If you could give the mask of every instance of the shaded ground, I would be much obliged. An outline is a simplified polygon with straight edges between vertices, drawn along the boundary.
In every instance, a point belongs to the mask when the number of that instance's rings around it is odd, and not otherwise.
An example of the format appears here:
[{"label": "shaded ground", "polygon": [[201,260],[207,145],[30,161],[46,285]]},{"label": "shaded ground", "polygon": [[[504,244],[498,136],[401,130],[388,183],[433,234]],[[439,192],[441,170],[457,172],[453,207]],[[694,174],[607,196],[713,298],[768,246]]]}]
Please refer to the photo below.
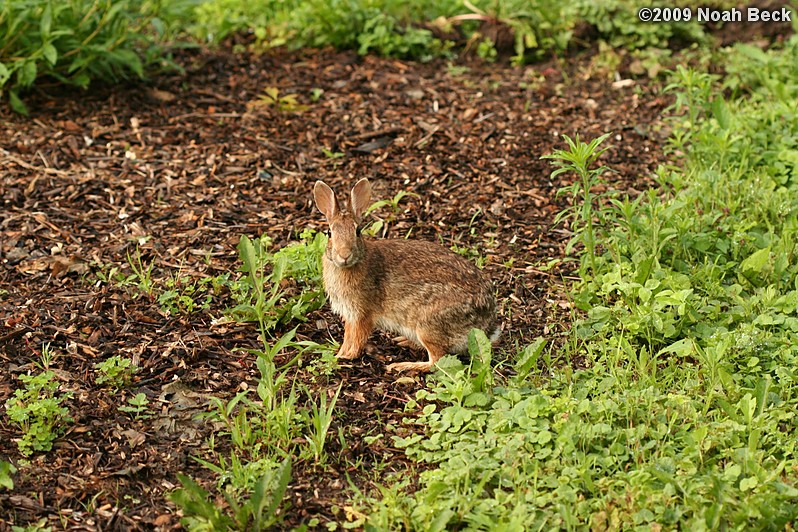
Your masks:
[{"label": "shaded ground", "polygon": [[[376,198],[390,198],[402,190],[414,192],[389,226],[389,237],[406,235],[472,248],[489,259],[485,270],[498,286],[505,331],[502,347],[509,349],[546,333],[569,311],[558,286],[567,271],[543,272],[539,266],[561,255],[566,233],[550,224],[564,204],[554,193],[573,176],[551,181],[549,163],[539,158],[562,145],[561,134],[590,138],[612,131],[612,147],[601,161],[617,172],[609,178],[625,190],[641,189],[662,157],[658,118],[670,100],[642,81],[614,84],[587,54],[570,62],[565,76],[558,61],[523,69],[474,64],[470,69],[448,68],[445,62],[425,65],[327,51],[271,54],[258,57],[200,53],[190,57],[186,74],[160,77],[151,84],[33,98],[30,119],[0,111],[0,403],[19,387],[18,374],[34,370],[45,342],[58,354],[52,365],[64,390],[75,393],[68,404],[75,421],[51,452],[35,457],[16,479],[14,492],[0,491],[0,529],[45,517],[58,530],[174,529],[180,520],[163,494],[175,488],[177,471],[205,480],[213,475],[189,457],[206,455],[210,427],[191,420],[211,396],[230,397],[256,380],[253,358],[237,350],[259,347],[255,327],[212,322],[231,301],[218,297],[207,312],[170,316],[145,294],[98,280],[114,266],[129,274],[128,255],[140,250],[145,263],[153,262],[153,278],[159,283],[177,274],[200,278],[238,270],[236,246],[241,235],[270,234],[278,246],[293,240],[304,227],[323,228],[322,218],[309,201],[313,182],[320,178],[341,192],[363,176],[372,178]],[[332,462],[324,471],[308,463],[296,463],[290,489],[289,524],[332,517],[332,506],[348,506],[347,475],[365,492],[380,474],[362,475],[353,462],[386,463],[385,471],[404,469],[403,457],[381,442],[366,446],[362,436],[383,432],[385,423],[401,424],[403,405],[423,383],[423,377],[399,384],[383,372],[387,363],[416,356],[374,335],[372,353],[313,386],[332,389],[344,381],[332,434],[342,427],[348,446],[345,450],[331,437]],[[129,389],[114,393],[94,382],[94,364],[116,354],[132,359],[142,368]],[[299,336],[321,342],[342,338],[341,322],[324,307],[299,328]],[[116,408],[139,391],[147,394],[156,416],[135,422]],[[277,105],[247,106],[272,86],[282,95],[295,94],[304,111],[279,110]],[[0,456],[17,462],[16,429],[0,414]]]}]

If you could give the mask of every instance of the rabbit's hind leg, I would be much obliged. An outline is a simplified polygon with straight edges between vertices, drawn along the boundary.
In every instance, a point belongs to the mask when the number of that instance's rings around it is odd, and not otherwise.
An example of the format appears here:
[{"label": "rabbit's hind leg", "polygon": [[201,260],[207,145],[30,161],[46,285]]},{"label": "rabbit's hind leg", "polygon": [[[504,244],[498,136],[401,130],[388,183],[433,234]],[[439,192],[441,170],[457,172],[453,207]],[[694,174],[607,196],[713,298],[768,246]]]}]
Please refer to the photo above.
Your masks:
[{"label": "rabbit's hind leg", "polygon": [[413,350],[423,349],[423,347],[413,340],[405,336],[401,335],[393,338],[392,339],[396,344],[401,347],[405,347],[409,348]]},{"label": "rabbit's hind leg", "polygon": [[446,354],[446,349],[419,333],[418,337],[420,342],[427,351],[429,356],[429,360],[425,362],[410,362],[396,363],[392,364],[387,367],[387,371],[404,372],[429,372],[434,366],[436,362]]}]

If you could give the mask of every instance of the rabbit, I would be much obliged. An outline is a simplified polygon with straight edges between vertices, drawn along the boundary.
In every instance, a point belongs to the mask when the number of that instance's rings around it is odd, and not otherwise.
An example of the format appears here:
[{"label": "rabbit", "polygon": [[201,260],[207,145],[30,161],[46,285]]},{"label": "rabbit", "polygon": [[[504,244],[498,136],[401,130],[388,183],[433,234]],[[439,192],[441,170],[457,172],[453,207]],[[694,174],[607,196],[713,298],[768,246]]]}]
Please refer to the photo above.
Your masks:
[{"label": "rabbit", "polygon": [[371,200],[371,184],[363,177],[351,190],[349,213],[341,209],[331,188],[320,180],[315,183],[313,194],[316,205],[326,218],[330,226],[329,240],[322,259],[324,286],[333,311],[344,319],[344,339],[336,356],[340,359],[355,359],[359,357],[374,327],[399,335],[395,340],[401,345],[423,347],[428,353],[428,361],[395,363],[388,366],[388,371],[429,371],[446,353],[455,354],[467,351],[467,337],[473,327],[492,333],[491,341],[498,341],[499,330],[493,286],[476,266],[450,250],[430,242],[398,239],[369,240],[362,237],[359,224]]}]

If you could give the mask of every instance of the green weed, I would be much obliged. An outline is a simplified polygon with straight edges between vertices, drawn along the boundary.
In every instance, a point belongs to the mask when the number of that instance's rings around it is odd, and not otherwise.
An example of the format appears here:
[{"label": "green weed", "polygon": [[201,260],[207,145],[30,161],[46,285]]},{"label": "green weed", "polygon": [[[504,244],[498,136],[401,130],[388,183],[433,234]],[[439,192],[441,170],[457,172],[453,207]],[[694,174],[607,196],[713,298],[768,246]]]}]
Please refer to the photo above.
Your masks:
[{"label": "green weed", "polygon": [[[510,386],[479,386],[468,371],[440,371],[431,390],[417,392],[418,405],[407,405],[415,415],[413,421],[424,433],[393,439],[414,460],[436,465],[420,474],[418,491],[409,494],[401,483],[385,490],[372,505],[363,524],[379,529],[405,528],[420,530],[495,527],[524,530],[589,526],[593,528],[649,526],[712,527],[722,522],[786,524],[795,514],[798,491],[783,459],[794,460],[790,445],[764,434],[778,435],[785,415],[792,422],[796,416],[773,404],[766,407],[770,390],[766,383],[724,407],[707,410],[699,379],[688,380],[677,390],[666,391],[635,378],[632,370],[618,366],[610,376],[600,367],[568,373],[559,372],[539,385],[521,377]],[[528,366],[534,356],[521,358],[515,367]],[[763,512],[764,501],[772,497],[772,504]],[[671,366],[668,376],[683,370]]]},{"label": "green weed", "polygon": [[345,157],[346,154],[343,152],[335,152],[330,150],[326,148],[322,148],[322,151],[325,157],[329,159],[334,160],[339,159]]},{"label": "green weed", "polygon": [[299,103],[296,94],[290,94],[280,95],[280,90],[275,87],[266,87],[256,100],[249,103],[247,107],[254,108],[263,106],[276,108],[279,112],[293,113],[297,113],[305,110],[309,107]]},{"label": "green weed", "polygon": [[[236,306],[226,312],[237,321],[253,321],[259,323],[262,333],[272,330],[275,326],[294,320],[304,320],[309,312],[321,307],[325,301],[321,280],[321,257],[326,244],[326,235],[305,229],[300,236],[300,241],[272,253],[268,249],[272,241],[267,235],[255,241],[243,235],[238,247],[244,276],[232,284],[231,290]],[[289,295],[283,285],[289,281],[295,283],[300,289],[299,294]]]},{"label": "green weed", "polygon": [[138,289],[139,293],[152,297],[155,285],[152,276],[154,261],[150,261],[150,263],[145,265],[142,260],[140,251],[137,246],[134,257],[128,251],[127,256],[127,261],[133,273],[124,278],[123,285],[135,285]]},{"label": "green weed", "polygon": [[48,519],[46,518],[42,518],[37,521],[29,524],[23,527],[19,526],[12,526],[11,528],[12,532],[52,532],[52,527],[46,526]]},{"label": "green weed", "polygon": [[134,419],[139,420],[146,419],[152,416],[146,413],[148,409],[149,401],[144,393],[139,393],[127,400],[128,405],[118,406],[118,411],[125,413],[132,414]]},{"label": "green weed", "polygon": [[[457,32],[487,61],[498,57],[499,35],[509,35],[514,53],[512,61],[518,64],[540,59],[549,53],[565,51],[573,39],[573,31],[579,22],[594,26],[600,36],[614,48],[636,49],[651,46],[665,48],[675,43],[706,42],[702,26],[694,21],[650,24],[640,22],[637,17],[638,8],[650,6],[642,0],[617,0],[602,4],[580,0],[561,2],[553,0],[477,0],[465,2],[450,0],[432,3],[418,0],[403,2],[395,0],[292,0],[288,1],[266,0],[209,0],[196,6],[189,31],[203,39],[217,42],[233,32],[249,32],[257,38],[256,49],[285,45],[293,47],[333,47],[357,50],[361,54],[367,53],[424,60],[451,54],[453,43],[437,38],[434,31],[450,34]],[[695,8],[696,2],[686,2]]]},{"label": "green weed", "polygon": [[488,259],[487,257],[482,255],[479,250],[471,247],[461,246],[455,244],[449,247],[451,250],[460,255],[475,263],[478,268],[483,269],[487,265]]},{"label": "green weed", "polygon": [[98,385],[108,384],[114,391],[129,386],[133,376],[139,369],[132,364],[132,360],[124,358],[118,355],[114,355],[102,362],[96,363],[94,366],[96,372],[95,381]]},{"label": "green weed", "polygon": [[319,400],[318,405],[313,399],[309,389],[304,389],[311,401],[310,426],[310,431],[308,437],[308,442],[315,461],[319,464],[324,464],[325,458],[324,448],[331,423],[332,422],[334,409],[343,384],[340,384],[332,398],[328,401],[326,390],[323,390],[319,395]]},{"label": "green weed", "polygon": [[670,44],[678,42],[687,43],[707,43],[708,37],[694,13],[699,4],[691,1],[675,2],[674,9],[692,8],[690,20],[664,21],[657,23],[645,23],[640,21],[637,14],[640,8],[651,7],[651,4],[640,0],[612,0],[601,2],[592,2],[588,0],[578,0],[575,4],[581,20],[595,27],[603,39],[607,41],[611,47],[632,49],[655,48],[667,49]]},{"label": "green weed", "polygon": [[35,363],[37,367],[43,370],[49,370],[53,362],[58,355],[58,354],[55,350],[51,348],[51,343],[43,343],[40,355],[40,361]]},{"label": "green weed", "polygon": [[61,404],[72,396],[71,392],[62,394],[57,393],[58,385],[53,372],[48,370],[36,375],[19,375],[26,388],[15,390],[14,395],[6,401],[5,406],[8,417],[22,432],[22,438],[17,441],[18,448],[23,455],[29,456],[36,451],[49,451],[52,447],[53,442],[63,430],[63,425],[72,421],[68,415],[70,410]]},{"label": "green weed", "polygon": [[[223,495],[228,509],[219,506],[190,479],[182,478],[184,488],[173,494],[173,500],[182,507],[188,519],[184,524],[194,526],[204,523],[244,530],[259,523],[263,526],[270,526],[280,521],[282,514],[278,512],[290,473],[291,456],[296,455],[302,460],[314,459],[321,464],[325,459],[324,449],[340,388],[329,402],[326,394],[315,403],[306,389],[310,402],[307,407],[300,403],[293,384],[289,387],[289,369],[295,365],[305,351],[319,349],[318,343],[294,341],[295,328],[261,351],[253,351],[260,376],[255,390],[256,398],[250,398],[251,390],[242,391],[229,401],[214,399],[215,411],[206,416],[222,424],[225,429],[219,434],[230,439],[233,449],[228,457],[216,454],[213,461],[195,459],[218,475],[217,488]],[[276,356],[288,348],[298,350],[298,354],[280,368],[275,362]]]},{"label": "green weed", "polygon": [[[559,213],[555,220],[555,224],[564,219],[570,219],[574,235],[566,247],[566,253],[570,255],[576,244],[583,244],[585,251],[583,257],[587,259],[593,273],[597,272],[596,255],[596,231],[595,220],[602,224],[605,211],[597,205],[592,190],[599,182],[599,178],[607,169],[606,167],[590,168],[593,164],[608,148],[599,149],[600,144],[610,135],[606,134],[587,143],[582,142],[577,135],[574,141],[567,134],[564,138],[569,146],[569,150],[556,150],[553,154],[543,156],[543,158],[551,159],[558,168],[552,173],[552,177],[567,172],[575,172],[579,179],[570,186],[559,189],[558,195],[570,193],[573,205]],[[586,274],[583,264],[582,275]]]},{"label": "green weed", "polygon": [[183,475],[177,475],[183,487],[171,493],[169,497],[183,512],[182,524],[189,530],[265,530],[281,522],[282,516],[279,510],[283,497],[291,478],[291,461],[287,457],[278,467],[259,477],[245,501],[226,490],[222,494],[227,505],[227,509],[220,508],[208,492],[192,479]]},{"label": "green weed", "polygon": [[388,226],[394,221],[396,217],[401,211],[400,204],[404,198],[413,197],[419,197],[414,193],[401,190],[394,195],[394,197],[373,202],[367,209],[364,216],[371,215],[384,207],[390,207],[390,211],[385,217],[378,217],[374,215],[375,219],[363,227],[362,232],[370,236],[377,236],[384,233],[388,230]]},{"label": "green weed", "polygon": [[183,275],[171,275],[164,281],[162,289],[158,289],[157,301],[162,311],[170,315],[188,315],[205,310],[209,310],[214,297],[219,295],[224,288],[230,286],[229,274],[222,274],[212,277],[203,277],[196,279]]}]

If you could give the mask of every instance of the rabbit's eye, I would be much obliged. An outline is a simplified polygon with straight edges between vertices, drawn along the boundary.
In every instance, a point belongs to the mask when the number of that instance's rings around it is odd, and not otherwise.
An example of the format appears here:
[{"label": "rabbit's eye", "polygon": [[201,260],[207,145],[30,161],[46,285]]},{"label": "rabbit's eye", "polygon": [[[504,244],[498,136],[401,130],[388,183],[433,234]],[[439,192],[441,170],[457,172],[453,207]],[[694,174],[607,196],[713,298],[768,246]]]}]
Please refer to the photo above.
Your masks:
[{"label": "rabbit's eye", "polygon": [[361,228],[358,226],[356,226],[356,235],[359,236],[361,235]]}]

